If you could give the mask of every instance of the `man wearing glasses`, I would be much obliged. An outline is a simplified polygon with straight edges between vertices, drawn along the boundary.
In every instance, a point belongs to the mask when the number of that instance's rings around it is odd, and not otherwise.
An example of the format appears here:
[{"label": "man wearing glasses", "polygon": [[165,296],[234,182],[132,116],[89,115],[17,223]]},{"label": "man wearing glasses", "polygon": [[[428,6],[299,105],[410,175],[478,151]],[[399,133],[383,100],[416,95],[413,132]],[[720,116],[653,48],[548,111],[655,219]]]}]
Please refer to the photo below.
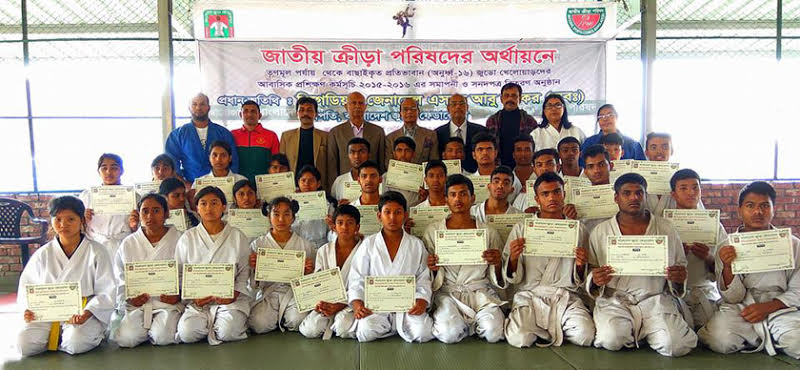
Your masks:
[{"label": "man wearing glasses", "polygon": [[403,126],[386,136],[385,147],[384,168],[388,167],[389,160],[394,157],[393,153],[395,140],[400,137],[404,136],[409,137],[415,142],[416,148],[414,156],[410,162],[420,164],[428,161],[432,159],[439,159],[439,150],[437,137],[434,131],[418,126],[418,120],[420,111],[418,102],[412,98],[406,98],[401,101],[400,108],[400,115],[403,122]]},{"label": "man wearing glasses", "polygon": [[[484,126],[468,121],[467,119],[469,108],[467,100],[465,96],[458,94],[454,94],[448,99],[447,108],[450,118],[450,122],[437,128],[435,131],[437,135],[438,145],[438,151],[441,156],[450,137],[460,137],[464,143],[464,153],[472,153],[472,139],[474,135],[485,130]],[[471,173],[477,171],[477,162],[470,156],[465,156],[461,164],[462,170]]]}]

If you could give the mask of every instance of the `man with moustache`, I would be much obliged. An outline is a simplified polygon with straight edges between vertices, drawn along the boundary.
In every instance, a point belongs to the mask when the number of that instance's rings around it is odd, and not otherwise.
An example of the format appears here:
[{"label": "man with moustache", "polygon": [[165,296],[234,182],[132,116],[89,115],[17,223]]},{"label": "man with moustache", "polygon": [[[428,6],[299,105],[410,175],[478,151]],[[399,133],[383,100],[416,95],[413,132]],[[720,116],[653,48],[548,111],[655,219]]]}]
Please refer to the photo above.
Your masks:
[{"label": "man with moustache", "polygon": [[411,138],[414,142],[416,147],[414,155],[410,162],[411,163],[421,164],[432,159],[439,159],[439,150],[437,136],[434,131],[419,126],[418,121],[420,110],[418,102],[412,98],[406,98],[401,101],[400,108],[400,114],[403,121],[403,126],[386,136],[384,147],[385,153],[384,162],[384,169],[388,167],[389,160],[394,158],[394,146],[396,139],[403,136]]},{"label": "man with moustache", "polygon": [[296,110],[297,116],[300,121],[300,127],[283,132],[280,141],[280,150],[289,158],[290,169],[296,173],[305,166],[309,165],[318,169],[322,179],[326,179],[326,171],[327,165],[324,157],[327,152],[326,148],[327,142],[327,133],[314,127],[314,121],[316,117],[318,105],[315,99],[305,96],[298,99],[296,103]]},{"label": "man with moustache", "polygon": [[[486,129],[482,126],[467,120],[469,108],[466,97],[460,94],[453,94],[448,100],[447,105],[447,109],[451,119],[448,123],[439,127],[435,130],[437,135],[438,143],[438,151],[442,156],[445,151],[449,138],[454,137],[460,138],[465,144],[463,151],[467,153],[472,153],[472,139],[475,134]],[[462,170],[469,173],[477,171],[477,162],[471,156],[467,156],[461,161]]]},{"label": "man with moustache", "polygon": [[515,83],[507,83],[501,89],[501,100],[504,108],[488,118],[486,122],[486,129],[497,138],[498,144],[500,164],[514,168],[516,164],[513,158],[513,150],[514,140],[521,134],[530,134],[537,126],[537,121],[525,111],[519,108],[522,92],[521,86]]},{"label": "man with moustache", "polygon": [[327,156],[328,184],[333,184],[336,177],[351,170],[348,154],[348,143],[355,137],[366,139],[370,144],[369,160],[379,164],[381,173],[385,171],[384,162],[385,146],[385,133],[383,128],[364,119],[365,112],[367,108],[365,97],[359,92],[352,92],[347,97],[346,109],[349,116],[348,120],[334,127],[328,132],[327,147]]}]

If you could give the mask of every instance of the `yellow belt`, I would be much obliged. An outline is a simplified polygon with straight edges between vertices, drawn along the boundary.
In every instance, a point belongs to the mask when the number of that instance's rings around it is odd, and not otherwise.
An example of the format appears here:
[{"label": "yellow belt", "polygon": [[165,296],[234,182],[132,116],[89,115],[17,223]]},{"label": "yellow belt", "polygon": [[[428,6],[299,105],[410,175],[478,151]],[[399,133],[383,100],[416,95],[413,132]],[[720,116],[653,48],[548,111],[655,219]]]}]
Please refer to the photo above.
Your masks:
[{"label": "yellow belt", "polygon": [[[58,351],[59,340],[61,332],[61,322],[52,322],[48,340],[48,345],[47,347],[48,351]],[[82,297],[82,309],[86,306],[87,301],[87,297]]]}]

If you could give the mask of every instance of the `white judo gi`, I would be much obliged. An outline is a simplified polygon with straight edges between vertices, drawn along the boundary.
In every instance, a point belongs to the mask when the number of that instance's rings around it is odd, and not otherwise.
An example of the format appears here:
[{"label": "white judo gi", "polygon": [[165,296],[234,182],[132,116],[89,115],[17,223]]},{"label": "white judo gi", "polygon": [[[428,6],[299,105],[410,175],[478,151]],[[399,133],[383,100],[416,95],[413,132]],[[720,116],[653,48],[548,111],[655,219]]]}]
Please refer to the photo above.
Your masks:
[{"label": "white judo gi", "polygon": [[[715,281],[715,273],[708,271],[706,263],[691,252],[686,256],[688,261],[687,268],[688,277],[687,280],[687,290],[684,300],[688,306],[692,314],[693,320],[693,328],[696,330],[700,329],[711,317],[717,309],[719,301],[721,297]],[[718,244],[709,246],[709,253],[712,257],[727,239],[727,234],[721,223],[718,230],[717,238]]]},{"label": "white judo gi", "polygon": [[581,144],[585,141],[586,137],[583,131],[575,125],[573,125],[569,128],[561,127],[560,131],[555,129],[552,125],[548,124],[544,127],[539,127],[531,132],[531,136],[534,138],[535,147],[537,151],[545,149],[557,149],[557,146],[560,140],[566,137],[575,137]]},{"label": "white judo gi", "polygon": [[[292,225],[292,231],[304,239],[312,244],[315,250],[327,243],[335,238],[325,219],[303,220],[296,220]],[[335,209],[329,202],[328,205],[328,215],[332,215]]]},{"label": "white judo gi", "polygon": [[[116,254],[118,247],[123,239],[132,233],[128,223],[129,214],[121,215],[102,215],[94,214],[91,221],[87,222],[86,229],[86,235],[91,239],[107,247],[109,258],[113,258]],[[89,188],[80,194],[79,198],[87,209],[91,208]]]},{"label": "white judo gi", "polygon": [[223,230],[212,238],[202,224],[188,230],[178,239],[175,255],[180,270],[184,264],[235,263],[234,290],[240,293],[237,299],[229,305],[219,305],[213,302],[200,307],[191,301],[185,301],[185,309],[178,322],[176,339],[186,343],[196,342],[206,337],[210,345],[217,345],[223,342],[245,339],[247,318],[250,312],[251,302],[247,282],[250,273],[249,260],[250,249],[247,244],[248,239],[242,232],[228,224],[224,226]]},{"label": "white judo gi", "polygon": [[[530,347],[539,339],[545,342],[536,345],[543,347],[554,345],[560,346],[564,339],[576,345],[590,346],[595,336],[595,326],[589,311],[582,298],[581,290],[586,272],[580,276],[576,269],[574,258],[537,257],[521,255],[518,261],[516,271],[509,275],[508,268],[511,252],[510,247],[511,241],[524,237],[524,223],[519,223],[512,228],[504,248],[504,256],[503,275],[508,283],[516,287],[511,310],[505,324],[505,336],[509,344],[516,347]],[[581,224],[579,232],[579,246],[588,249],[588,232]],[[589,267],[585,266],[587,272]]]},{"label": "white judo gi", "polygon": [[[308,338],[317,338],[322,336],[324,340],[329,338],[331,334],[335,334],[340,337],[345,338],[354,338],[355,333],[352,329],[355,322],[354,313],[351,307],[348,306],[334,315],[334,317],[328,317],[314,310],[310,311],[300,325],[299,332]],[[316,253],[315,271],[322,271],[337,267],[336,254],[336,241],[323,245]],[[346,290],[354,255],[361,245],[363,241],[358,241],[341,268],[341,277]]]},{"label": "white judo gi", "polygon": [[[422,241],[418,238],[404,232],[400,245],[394,259],[390,258],[382,233],[373,234],[365,238],[358,250],[353,257],[352,265],[348,278],[348,301],[351,305],[354,300],[365,300],[364,283],[367,276],[375,276],[415,275],[416,279],[416,290],[415,299],[425,299],[430,307],[432,293],[430,272],[427,267],[427,258],[428,254]],[[420,315],[410,315],[404,311],[396,313],[376,313],[361,319],[357,319],[353,329],[356,337],[361,343],[391,336],[397,333],[407,342],[427,342],[433,338],[432,331],[433,321],[426,311]]]},{"label": "white judo gi", "polygon": [[[607,285],[596,289],[592,289],[592,272],[587,275],[586,286],[587,290],[596,300],[594,311],[594,320],[596,328],[595,347],[616,351],[624,347],[631,348],[638,345],[639,341],[644,339],[658,353],[665,356],[683,356],[696,346],[697,336],[691,328],[691,313],[680,298],[684,292],[684,285],[667,281],[665,276],[614,276]],[[666,235],[668,239],[668,266],[687,264],[680,238],[670,221],[651,214],[649,224],[644,235]],[[592,267],[607,265],[607,235],[622,235],[616,217],[612,217],[596,226],[590,235],[589,262]]]},{"label": "white judo gi", "polygon": [[121,347],[134,347],[148,340],[155,345],[165,345],[177,343],[176,338],[177,324],[185,306],[180,302],[174,305],[161,302],[158,296],[151,296],[149,301],[139,307],[135,307],[126,303],[126,289],[124,269],[125,263],[151,261],[174,260],[177,242],[182,234],[173,227],[169,227],[167,233],[154,245],[150,243],[141,228],[123,240],[114,259],[113,267],[116,280],[116,300],[117,314],[121,316],[118,327],[111,333],[111,338]]},{"label": "white judo gi", "polygon": [[[90,311],[94,315],[81,325],[61,323],[61,339],[58,350],[71,354],[84,353],[98,346],[103,339],[114,307],[114,281],[111,261],[106,247],[85,236],[71,257],[66,256],[57,238],[40,247],[33,255],[20,276],[18,291],[17,302],[20,307],[27,307],[26,286],[30,284],[42,284],[80,282],[81,296],[87,298],[84,310]],[[29,356],[44,352],[47,348],[52,322],[33,322],[25,324],[18,337],[18,349],[23,356]]]},{"label": "white judo gi", "polygon": [[[255,271],[251,272],[250,285],[254,298],[251,313],[247,324],[255,333],[262,334],[278,328],[282,331],[286,330],[297,331],[301,323],[308,313],[299,313],[291,287],[288,283],[254,281]],[[317,248],[297,233],[293,233],[283,248],[276,242],[271,233],[267,233],[253,241],[250,246],[252,253],[257,252],[258,248],[271,248],[287,250],[305,251],[306,257],[315,260]]]},{"label": "white judo gi", "polygon": [[[766,349],[768,354],[775,355],[777,349],[796,359],[800,359],[800,295],[800,252],[800,239],[792,236],[795,264],[795,269],[749,274],[735,275],[730,285],[725,286],[722,276],[722,261],[716,255],[717,283],[724,302],[704,327],[698,331],[699,339],[717,353],[747,352],[756,352]],[[768,302],[776,298],[785,304],[787,308],[774,312],[761,322],[751,324],[740,316],[741,311],[750,304]],[[727,240],[723,245],[731,245]]]}]

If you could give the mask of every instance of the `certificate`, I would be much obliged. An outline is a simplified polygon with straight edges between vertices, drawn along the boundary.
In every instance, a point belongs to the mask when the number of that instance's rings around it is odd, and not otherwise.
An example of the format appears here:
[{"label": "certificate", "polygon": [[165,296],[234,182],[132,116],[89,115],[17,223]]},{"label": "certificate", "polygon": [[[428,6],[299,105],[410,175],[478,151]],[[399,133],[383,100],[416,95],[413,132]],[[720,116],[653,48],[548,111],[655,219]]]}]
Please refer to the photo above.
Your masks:
[{"label": "certificate", "polygon": [[237,228],[250,238],[254,238],[266,234],[269,230],[270,226],[269,219],[263,215],[261,209],[230,209],[228,212],[227,222],[232,226]]},{"label": "certificate", "polygon": [[670,184],[670,180],[673,174],[680,168],[678,163],[654,161],[630,160],[622,160],[618,161],[613,161],[614,167],[610,174],[612,184],[621,175],[627,173],[636,173],[641,175],[647,180],[647,193],[663,195],[670,194],[671,190]]},{"label": "certificate", "polygon": [[526,200],[526,205],[525,209],[532,207],[537,207],[539,206],[535,199],[535,191],[534,189],[535,179],[530,179],[526,181],[526,187],[525,185],[526,190],[525,194]]},{"label": "certificate", "polygon": [[212,186],[217,187],[225,194],[226,200],[228,204],[233,204],[234,199],[233,194],[233,186],[235,182],[235,178],[232,176],[228,176],[226,177],[202,177],[195,179],[193,187],[199,192],[201,190],[206,187]]},{"label": "certificate", "polygon": [[385,178],[387,187],[397,189],[415,192],[417,192],[422,185],[422,180],[424,171],[422,165],[393,160],[389,160],[389,165]]},{"label": "certificate", "polygon": [[683,243],[701,243],[713,248],[717,245],[718,241],[719,220],[720,214],[720,210],[691,209],[665,209],[663,214],[665,218],[671,220]]},{"label": "certificate", "polygon": [[571,220],[532,218],[526,220],[524,229],[525,247],[523,255],[543,257],[575,258],[575,248],[578,247],[580,222],[576,220]]},{"label": "certificate", "polygon": [[377,205],[361,205],[356,207],[359,211],[361,217],[360,220],[360,233],[366,236],[378,233],[381,229],[382,225],[379,221],[377,216],[378,212],[378,208]]},{"label": "certificate", "polygon": [[795,263],[790,228],[784,228],[761,231],[730,234],[729,240],[736,252],[736,257],[732,264],[732,274],[742,274],[794,269]]},{"label": "certificate", "polygon": [[159,188],[162,181],[153,181],[149,182],[139,183],[134,184],[134,188],[137,194],[142,197],[150,193],[159,193]]},{"label": "certificate", "polygon": [[188,221],[185,209],[176,209],[172,210],[169,210],[169,217],[165,221],[165,225],[170,226],[174,226],[178,231],[182,232],[188,229]]},{"label": "certificate", "polygon": [[584,188],[572,189],[572,200],[577,212],[579,219],[592,219],[607,218],[615,216],[619,210],[618,206],[614,200],[614,192],[613,185],[598,185]]},{"label": "certificate", "polygon": [[365,278],[365,306],[375,313],[380,312],[405,312],[411,309],[415,305],[416,287],[416,280],[414,275],[401,275],[399,276],[369,276]]},{"label": "certificate", "polygon": [[234,276],[236,272],[235,264],[219,263],[211,264],[184,264],[182,271],[182,299],[200,299],[208,297],[213,297],[225,299],[230,299],[234,297]]},{"label": "certificate", "polygon": [[329,303],[346,303],[347,300],[340,270],[336,267],[300,277],[291,280],[291,285],[294,297],[296,301],[299,313],[306,312],[314,309],[317,304],[322,301]]},{"label": "certificate", "polygon": [[612,165],[609,172],[609,176],[610,184],[614,184],[617,178],[623,174],[630,172],[631,165],[634,160],[614,160],[610,162]]},{"label": "certificate", "polygon": [[481,257],[487,246],[486,229],[463,229],[461,230],[436,230],[435,252],[438,257],[438,261],[437,266],[481,265],[488,263]]},{"label": "certificate", "polygon": [[567,176],[563,176],[564,184],[565,204],[571,204],[571,193],[572,189],[584,188],[592,186],[591,181],[586,177]]},{"label": "certificate", "polygon": [[489,175],[483,176],[477,175],[467,176],[472,181],[474,189],[475,199],[474,204],[478,204],[488,199],[489,197],[489,193],[488,184],[490,183],[491,179]]},{"label": "certificate", "polygon": [[126,215],[136,208],[136,194],[132,186],[107,185],[105,186],[91,187],[90,192],[90,201],[91,207],[96,215]]},{"label": "certificate", "polygon": [[78,282],[68,282],[66,283],[42,284],[31,284],[25,286],[27,303],[27,309],[34,313],[34,322],[44,322],[67,321],[74,315],[80,315],[83,309],[80,285]]},{"label": "certificate", "polygon": [[613,268],[615,276],[665,276],[668,260],[668,240],[667,236],[659,235],[627,236],[609,235],[607,238],[607,264]]},{"label": "certificate", "polygon": [[486,214],[487,224],[496,229],[505,243],[513,227],[520,222],[528,218],[532,218],[533,214],[518,213],[514,214]]},{"label": "certificate", "polygon": [[[452,160],[442,160],[446,168],[447,176],[454,174],[462,174],[461,161],[462,160],[456,159]],[[423,172],[423,182],[425,189],[429,189],[427,185],[424,181],[425,173],[424,175],[424,170],[427,166],[427,162],[422,162]]]},{"label": "certificate", "polygon": [[343,190],[342,199],[348,199],[351,203],[354,202],[361,197],[362,194],[360,184],[356,181],[348,180],[343,183]]},{"label": "certificate", "polygon": [[316,192],[295,193],[288,196],[291,199],[296,200],[299,204],[299,210],[296,215],[296,221],[315,220],[325,219],[328,214],[328,202],[324,191],[314,191]]},{"label": "certificate", "polygon": [[283,173],[256,175],[255,178],[258,198],[266,202],[270,201],[274,198],[281,196],[286,196],[295,192],[295,181],[293,172],[283,172]]},{"label": "certificate", "polygon": [[436,206],[432,207],[415,207],[411,208],[409,218],[414,219],[414,225],[411,229],[411,234],[420,238],[422,237],[427,227],[431,224],[445,219],[450,212],[449,208],[446,206]]},{"label": "certificate", "polygon": [[124,270],[126,298],[133,298],[145,293],[156,297],[162,295],[179,295],[179,290],[177,264],[175,260],[165,260],[163,261],[148,261],[125,263]]},{"label": "certificate", "polygon": [[291,250],[286,250],[274,248],[258,248],[257,253],[255,276],[255,281],[262,281],[288,283],[293,279],[303,276],[305,264],[305,251]]}]

